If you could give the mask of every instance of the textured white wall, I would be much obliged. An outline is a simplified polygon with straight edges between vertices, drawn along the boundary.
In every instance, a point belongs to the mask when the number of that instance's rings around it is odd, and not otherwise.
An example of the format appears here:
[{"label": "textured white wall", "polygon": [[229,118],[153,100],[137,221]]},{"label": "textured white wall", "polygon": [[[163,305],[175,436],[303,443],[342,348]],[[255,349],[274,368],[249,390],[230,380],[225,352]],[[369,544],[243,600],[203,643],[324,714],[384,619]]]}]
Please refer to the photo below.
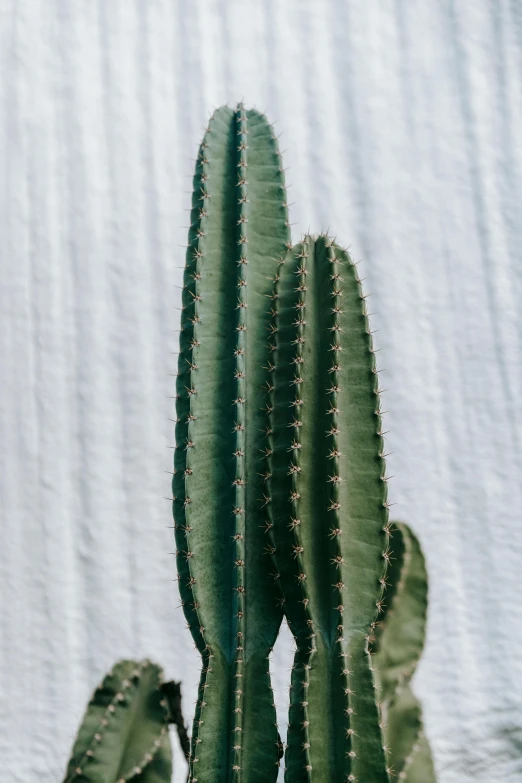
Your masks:
[{"label": "textured white wall", "polygon": [[[188,714],[194,699],[199,664],[177,603],[168,496],[173,403],[175,334],[192,165],[203,127],[212,108],[241,98],[267,112],[279,131],[292,186],[294,238],[307,228],[330,229],[362,260],[386,373],[391,489],[397,517],[412,523],[427,553],[431,584],[428,644],[416,681],[441,783],[514,783],[522,781],[522,614],[520,594],[522,550],[522,325],[522,220],[522,6],[511,0],[0,0],[0,373],[0,601],[0,754],[3,780],[24,783],[58,782],[86,699],[105,670],[120,656],[151,656],[183,683]],[[288,644],[281,644],[274,663],[282,718],[288,672]]]}]

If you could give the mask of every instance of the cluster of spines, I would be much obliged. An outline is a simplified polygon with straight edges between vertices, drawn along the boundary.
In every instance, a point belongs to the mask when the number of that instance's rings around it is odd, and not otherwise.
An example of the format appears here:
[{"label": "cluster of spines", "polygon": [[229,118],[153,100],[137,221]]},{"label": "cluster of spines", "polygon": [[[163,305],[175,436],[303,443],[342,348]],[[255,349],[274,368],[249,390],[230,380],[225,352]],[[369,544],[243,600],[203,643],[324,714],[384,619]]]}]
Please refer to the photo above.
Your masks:
[{"label": "cluster of spines", "polygon": [[328,369],[329,380],[326,392],[328,400],[326,414],[328,425],[326,433],[329,443],[330,474],[328,478],[330,488],[326,511],[329,527],[328,534],[330,542],[330,566],[333,579],[332,588],[336,591],[338,603],[335,608],[339,616],[336,630],[337,636],[335,642],[338,646],[340,662],[339,671],[341,686],[345,696],[344,725],[347,766],[347,781],[356,781],[351,771],[352,761],[356,755],[352,741],[354,733],[350,719],[353,712],[350,698],[354,695],[351,688],[348,647],[344,634],[343,616],[344,608],[343,600],[344,584],[343,573],[345,564],[342,554],[340,536],[342,535],[340,486],[341,482],[340,419],[339,399],[342,352],[341,338],[342,328],[341,323],[343,291],[340,261],[333,241],[325,238],[325,246],[329,269],[324,271],[329,274],[331,303],[330,314],[331,325],[329,328],[331,340],[329,351],[332,363]]},{"label": "cluster of spines", "polygon": [[315,638],[312,615],[309,609],[309,600],[306,582],[306,575],[303,557],[304,548],[300,533],[299,505],[300,493],[300,481],[311,478],[302,476],[300,435],[302,426],[301,413],[304,402],[302,398],[302,373],[304,358],[306,315],[307,269],[308,243],[304,242],[301,250],[297,255],[299,266],[296,272],[297,277],[296,284],[297,300],[295,306],[293,353],[294,376],[290,383],[293,393],[290,405],[293,418],[291,425],[293,439],[289,450],[291,455],[288,466],[288,473],[290,477],[290,494],[288,499],[290,506],[290,527],[293,533],[294,543],[292,548],[297,567],[296,579],[300,588],[306,627],[304,637],[298,640],[298,663],[294,662],[295,674],[292,678],[291,688],[300,687],[301,693],[300,733],[303,739],[302,746],[304,767],[308,778],[311,779],[312,768],[310,748],[308,691],[311,663],[315,650]]},{"label": "cluster of spines", "polygon": [[[267,544],[263,554],[269,557],[272,564],[270,577],[276,585],[278,594],[276,600],[280,606],[284,607],[285,599],[280,587],[280,576],[275,558],[276,548],[272,510],[272,500],[271,496],[272,484],[271,459],[274,447],[272,414],[274,409],[274,373],[275,369],[277,322],[277,309],[279,270],[285,260],[284,256],[278,259],[278,265],[275,275],[270,280],[273,284],[271,292],[265,295],[270,299],[269,304],[267,328],[268,333],[266,346],[267,352],[267,363],[263,368],[266,372],[266,380],[261,390],[265,398],[265,403],[261,409],[266,418],[266,424],[260,432],[264,446],[259,449],[259,474],[264,482],[264,490],[262,496],[258,500],[266,518],[262,527],[267,537]],[[282,205],[286,211],[288,206],[286,202],[286,185],[281,185],[285,199]],[[279,737],[276,743],[282,754],[282,746]],[[286,242],[286,251],[291,251],[291,242]],[[280,767],[280,759],[275,763]],[[273,688],[270,683],[269,688],[273,692]],[[283,171],[281,160],[280,172]],[[289,226],[287,215],[286,226]],[[274,135],[274,142],[278,143]],[[277,704],[273,703],[274,709]]]},{"label": "cluster of spines", "polygon": [[[121,683],[114,696],[107,706],[87,750],[74,769],[66,778],[64,783],[73,783],[75,779],[84,776],[88,765],[95,757],[98,749],[102,744],[107,730],[111,721],[115,718],[118,708],[126,707],[130,697],[129,692],[133,685],[137,688],[144,668],[149,662],[145,662],[136,667],[131,675],[131,679],[124,679]],[[139,763],[127,771],[116,783],[126,783],[136,776],[141,774],[152,761],[162,745],[163,737],[168,730],[169,716],[168,704],[166,699],[162,697],[160,704],[164,711],[164,723],[159,732],[159,736],[154,741],[152,747],[147,750]],[[113,670],[108,676],[115,679],[116,675]]]},{"label": "cluster of spines", "polygon": [[234,453],[236,469],[234,482],[235,498],[233,512],[235,520],[234,545],[234,561],[236,572],[235,600],[237,623],[236,637],[237,641],[234,661],[235,697],[233,734],[232,741],[232,770],[238,780],[241,767],[243,692],[242,686],[244,654],[245,612],[245,493],[246,480],[245,459],[246,439],[245,434],[246,371],[247,292],[248,238],[248,210],[247,174],[248,162],[248,137],[247,118],[240,104],[236,113],[237,134],[238,170],[238,241],[239,251],[237,281],[238,290],[237,295],[236,339],[234,353],[234,373],[236,398],[233,402],[236,413],[234,429],[235,435],[235,449]]},{"label": "cluster of spines", "polygon": [[[267,363],[264,367],[267,374],[267,379],[261,390],[265,396],[265,404],[262,410],[266,415],[268,423],[261,432],[261,436],[264,446],[260,448],[259,465],[259,474],[264,482],[264,489],[263,496],[258,500],[267,519],[262,526],[268,541],[263,554],[269,557],[273,566],[270,576],[277,586],[278,592],[277,602],[283,607],[284,602],[279,583],[280,576],[275,565],[274,555],[276,551],[276,547],[273,532],[273,521],[271,511],[271,483],[272,475],[269,461],[273,451],[273,431],[270,419],[274,404],[273,393],[274,389],[273,385],[274,357],[276,348],[274,339],[277,331],[276,320],[276,307],[278,274],[277,271],[272,281],[274,284],[271,294],[267,295],[270,299],[270,309],[267,313],[269,318],[267,327],[269,334],[266,346],[268,354]],[[270,682],[269,687],[273,694],[273,688]],[[277,766],[281,765],[278,758]],[[281,258],[280,264],[284,262]]]},{"label": "cluster of spines", "polygon": [[[401,565],[398,579],[393,586],[393,595],[389,589],[386,594],[388,605],[381,604],[380,609],[380,613],[385,613],[384,619],[378,621],[375,625],[379,624],[379,629],[382,633],[394,611],[394,608],[401,598],[405,591],[406,585],[406,576],[409,570],[412,558],[411,545],[404,533],[401,533],[403,544],[403,549],[401,555]],[[420,656],[420,652],[412,658],[408,665],[401,670],[401,678],[398,684],[399,689],[407,685],[419,661]],[[397,533],[395,528],[390,534]],[[386,589],[386,583],[382,586]],[[395,559],[398,559],[395,552]]]},{"label": "cluster of spines", "polygon": [[197,596],[197,580],[193,573],[191,561],[195,554],[191,546],[190,503],[190,478],[193,473],[190,455],[195,446],[193,431],[193,423],[197,417],[195,402],[198,390],[197,386],[200,310],[201,295],[200,284],[205,248],[205,229],[210,197],[208,184],[211,163],[208,157],[208,136],[211,132],[211,122],[200,148],[196,175],[199,179],[199,186],[192,212],[192,240],[188,249],[184,283],[182,309],[182,333],[179,341],[185,343],[185,350],[180,351],[177,398],[185,402],[182,418],[178,418],[176,432],[177,451],[181,458],[175,465],[173,492],[181,485],[179,497],[174,494],[173,503],[178,505],[176,531],[178,576],[184,612],[202,658],[203,667],[199,687],[194,718],[189,763],[189,782],[196,783],[197,779],[194,768],[198,761],[197,750],[201,741],[199,730],[202,724],[208,673],[211,669],[212,652],[205,639],[205,631],[199,615],[199,602]]},{"label": "cluster of spines", "polygon": [[[273,569],[270,576],[278,586],[278,603],[284,608],[286,598],[281,588],[281,578],[276,557],[277,541],[274,531],[271,490],[272,478],[272,456],[274,452],[274,425],[273,414],[275,402],[274,395],[274,375],[276,367],[277,355],[276,335],[278,330],[277,321],[277,307],[279,280],[279,273],[282,265],[288,260],[283,257],[279,261],[278,271],[273,279],[273,289],[269,295],[270,301],[269,319],[267,327],[269,333],[267,347],[269,358],[266,368],[267,374],[267,381],[263,389],[266,393],[266,404],[262,410],[268,416],[268,423],[263,431],[265,446],[260,450],[262,454],[260,462],[266,490],[260,500],[265,511],[266,517],[264,529],[268,541],[265,552],[271,559]],[[301,670],[301,666],[294,661],[292,683],[294,683],[300,675],[297,669]],[[307,681],[300,681],[304,691],[301,707],[307,708],[306,695]],[[302,665],[302,670],[306,675],[310,667],[308,663],[310,651],[306,651],[305,660]],[[305,742],[302,747],[306,755],[305,764],[311,768],[308,750],[310,744]],[[289,242],[286,246],[288,253],[292,253],[292,247]],[[298,416],[293,422],[298,426]],[[303,604],[306,612],[307,600]],[[305,713],[304,724],[308,720]],[[303,572],[302,563],[299,572]],[[290,689],[295,686],[291,684]]]},{"label": "cluster of spines", "polygon": [[278,269],[272,281],[273,285],[271,293],[266,295],[270,298],[270,308],[267,312],[269,318],[267,326],[268,333],[268,342],[266,346],[268,354],[267,364],[264,368],[267,373],[267,380],[262,390],[265,394],[265,405],[261,409],[267,418],[267,425],[261,430],[264,446],[260,449],[261,455],[259,459],[261,475],[265,483],[265,491],[259,501],[266,516],[266,520],[263,526],[268,542],[263,553],[270,557],[273,569],[270,575],[278,587],[278,603],[284,608],[285,598],[280,588],[280,575],[275,557],[277,546],[274,534],[274,524],[272,510],[272,472],[271,459],[274,451],[273,426],[272,414],[274,410],[274,376],[276,355],[277,313],[279,270],[285,259],[281,257]]}]

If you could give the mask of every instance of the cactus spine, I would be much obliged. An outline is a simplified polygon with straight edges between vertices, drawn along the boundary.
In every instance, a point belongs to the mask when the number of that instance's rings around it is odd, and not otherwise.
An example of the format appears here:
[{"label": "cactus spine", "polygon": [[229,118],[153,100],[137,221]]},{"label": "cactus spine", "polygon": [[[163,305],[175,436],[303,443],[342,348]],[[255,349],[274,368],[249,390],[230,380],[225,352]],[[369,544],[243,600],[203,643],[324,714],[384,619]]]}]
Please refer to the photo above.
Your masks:
[{"label": "cactus spine", "polygon": [[288,739],[285,761],[287,782],[314,781],[333,783],[352,781],[388,782],[388,778],[368,642],[381,603],[388,552],[388,509],[377,373],[364,299],[358,274],[347,252],[326,237],[308,237],[292,251],[280,268],[277,289],[277,332],[272,422],[274,447],[271,472],[277,476],[271,498],[272,541],[285,600],[285,612],[297,646],[292,676]]},{"label": "cactus spine", "polygon": [[270,326],[269,308],[273,277],[290,240],[282,165],[273,131],[263,116],[240,106],[234,111],[223,107],[213,115],[198,154],[184,283],[176,403],[177,417],[173,493],[179,583],[185,616],[203,663],[193,728],[189,777],[191,781],[266,783],[277,778],[279,746],[268,661],[282,618],[275,585],[266,579],[262,502],[267,476],[266,458],[267,411],[261,409],[260,397],[268,392],[271,352],[264,335]]},{"label": "cactus spine", "polygon": [[424,646],[428,594],[427,575],[423,554],[417,539],[408,526],[402,523],[394,523],[391,528],[390,565],[383,601],[383,610],[372,643],[373,658],[378,675],[383,702],[383,713],[385,724],[385,740],[388,751],[388,761],[398,779],[407,783],[435,783],[435,774],[428,741],[424,735],[421,708],[409,685]]},{"label": "cactus spine", "polygon": [[172,775],[172,756],[168,727],[171,717],[168,701],[162,690],[162,670],[150,662],[123,661],[115,665],[96,690],[89,704],[75,742],[63,783],[161,783],[170,783]]}]

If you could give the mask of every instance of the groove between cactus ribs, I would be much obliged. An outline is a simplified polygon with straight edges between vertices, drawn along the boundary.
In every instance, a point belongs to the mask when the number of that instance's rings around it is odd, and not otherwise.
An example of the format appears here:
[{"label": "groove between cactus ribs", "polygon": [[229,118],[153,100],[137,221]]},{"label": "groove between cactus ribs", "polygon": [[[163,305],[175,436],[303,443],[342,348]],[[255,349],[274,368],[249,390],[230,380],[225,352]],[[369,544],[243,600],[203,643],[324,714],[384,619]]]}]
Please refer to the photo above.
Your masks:
[{"label": "groove between cactus ribs", "polygon": [[294,396],[290,404],[293,417],[293,430],[292,457],[288,465],[288,473],[291,479],[291,487],[289,500],[292,514],[291,522],[294,539],[293,554],[297,562],[298,570],[297,578],[304,596],[302,601],[306,618],[308,636],[304,641],[304,645],[309,645],[302,663],[302,679],[299,684],[303,687],[301,693],[303,748],[306,774],[311,781],[312,769],[310,735],[309,730],[310,719],[308,706],[308,690],[310,683],[309,674],[312,667],[312,662],[316,649],[313,619],[309,609],[309,599],[306,581],[307,577],[303,557],[304,548],[301,541],[299,516],[300,506],[300,481],[311,480],[309,476],[302,476],[300,435],[301,425],[300,415],[303,403],[301,385],[303,381],[301,374],[303,369],[306,319],[306,260],[308,256],[308,243],[304,242],[301,251],[295,257],[300,259],[300,265],[297,271],[298,294],[294,324],[295,330],[293,344],[295,346],[293,359],[294,367],[294,377],[289,383]]},{"label": "groove between cactus ribs", "polygon": [[246,311],[247,305],[246,297],[248,253],[247,212],[248,193],[247,188],[247,162],[248,138],[247,119],[241,105],[236,113],[238,162],[238,239],[239,253],[237,277],[238,293],[236,327],[236,346],[234,352],[234,376],[236,383],[236,398],[234,402],[236,413],[236,422],[234,427],[236,435],[236,449],[233,455],[236,459],[235,500],[233,511],[236,523],[234,536],[235,550],[234,564],[237,570],[236,594],[237,626],[237,643],[234,663],[235,697],[233,739],[233,756],[232,771],[239,773],[241,768],[243,695],[242,683],[244,654],[245,607],[245,492],[246,476],[245,453],[246,448],[245,425],[246,381],[246,361],[245,357],[247,321]]},{"label": "groove between cactus ribs", "polygon": [[329,444],[328,458],[330,462],[330,467],[328,481],[331,485],[330,496],[326,510],[329,526],[328,534],[331,544],[329,563],[333,588],[336,592],[339,603],[336,608],[339,617],[336,631],[338,635],[335,644],[339,646],[339,675],[341,679],[340,686],[345,698],[344,712],[345,720],[344,728],[348,779],[350,782],[352,761],[356,754],[352,742],[354,731],[351,725],[353,710],[351,700],[352,692],[350,678],[348,643],[344,637],[343,615],[344,609],[343,599],[345,562],[341,550],[340,537],[342,533],[340,508],[341,510],[340,485],[343,480],[341,475],[340,428],[338,398],[340,392],[341,350],[340,337],[342,330],[340,320],[343,292],[341,285],[342,279],[338,257],[332,240],[325,240],[326,254],[330,266],[329,270],[331,302],[330,314],[331,318],[331,343],[329,349],[332,364],[328,369],[331,385],[326,389],[329,400],[326,413],[328,422],[326,433]]}]

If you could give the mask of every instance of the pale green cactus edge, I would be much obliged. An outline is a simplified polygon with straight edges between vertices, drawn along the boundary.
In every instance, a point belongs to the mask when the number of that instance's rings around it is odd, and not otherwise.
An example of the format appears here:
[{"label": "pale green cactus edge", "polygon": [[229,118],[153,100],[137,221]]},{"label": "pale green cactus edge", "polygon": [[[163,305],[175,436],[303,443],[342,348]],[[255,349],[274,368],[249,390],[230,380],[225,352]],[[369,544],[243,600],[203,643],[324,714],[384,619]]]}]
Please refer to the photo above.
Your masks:
[{"label": "pale green cactus edge", "polygon": [[409,527],[403,523],[393,523],[391,530],[390,551],[391,556],[386,588],[383,598],[383,610],[372,643],[372,655],[379,681],[385,730],[385,741],[388,751],[388,762],[398,780],[408,783],[435,783],[436,779],[429,744],[423,729],[421,706],[410,689],[410,681],[422,653],[425,637],[428,593],[427,573],[423,554],[418,540]]},{"label": "pale green cactus edge", "polygon": [[168,726],[172,718],[168,700],[162,689],[162,669],[149,662],[122,661],[115,665],[95,691],[86,711],[75,741],[63,783],[170,783],[172,775],[172,755]]},{"label": "pale green cactus edge", "polygon": [[268,580],[263,527],[267,474],[267,412],[260,401],[268,392],[272,345],[269,339],[273,281],[280,260],[291,246],[283,169],[274,132],[262,114],[239,105],[236,110],[221,108],[212,116],[197,158],[183,292],[176,406],[176,446],[174,458],[173,499],[179,585],[185,618],[203,662],[193,727],[189,779],[201,783],[272,783],[277,777],[280,747],[268,660],[283,617],[275,583]]},{"label": "pale green cactus edge", "polygon": [[367,648],[382,601],[389,550],[388,503],[378,376],[364,296],[357,270],[347,251],[325,236],[307,236],[280,265],[277,284],[276,346],[271,423],[271,474],[268,530],[285,600],[284,611],[297,645],[292,675],[287,749],[285,756],[285,780],[289,783],[344,783],[348,781],[383,783],[389,781],[371,659]]}]

